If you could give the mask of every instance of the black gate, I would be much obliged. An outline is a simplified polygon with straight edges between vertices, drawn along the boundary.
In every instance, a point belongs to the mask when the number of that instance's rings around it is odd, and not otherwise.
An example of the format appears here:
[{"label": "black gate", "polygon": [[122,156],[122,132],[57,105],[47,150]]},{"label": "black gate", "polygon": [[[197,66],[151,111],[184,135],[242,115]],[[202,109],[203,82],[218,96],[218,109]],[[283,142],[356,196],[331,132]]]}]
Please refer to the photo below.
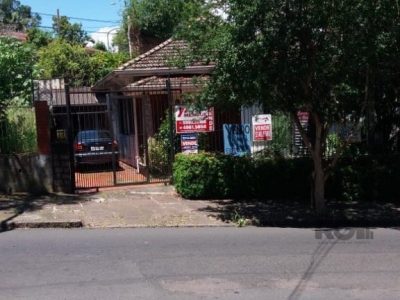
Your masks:
[{"label": "black gate", "polygon": [[[172,109],[175,101],[181,98],[181,89],[172,90],[165,79],[154,83],[142,85],[133,85],[120,90],[103,92],[95,92],[88,88],[74,88],[66,86],[59,89],[52,89],[49,104],[52,123],[51,136],[55,170],[60,168],[56,165],[61,161],[68,162],[71,186],[71,190],[88,189],[120,185],[169,182],[171,178],[174,151]],[[60,177],[60,181],[67,180],[65,173]]]},{"label": "black gate", "polygon": [[164,182],[170,181],[172,149],[170,116],[172,104],[172,93],[164,82],[163,85],[140,87],[131,87],[121,90],[104,93],[88,91],[85,92],[70,90],[70,118],[73,154],[71,161],[74,165],[75,189],[82,189],[104,187],[119,185]]}]

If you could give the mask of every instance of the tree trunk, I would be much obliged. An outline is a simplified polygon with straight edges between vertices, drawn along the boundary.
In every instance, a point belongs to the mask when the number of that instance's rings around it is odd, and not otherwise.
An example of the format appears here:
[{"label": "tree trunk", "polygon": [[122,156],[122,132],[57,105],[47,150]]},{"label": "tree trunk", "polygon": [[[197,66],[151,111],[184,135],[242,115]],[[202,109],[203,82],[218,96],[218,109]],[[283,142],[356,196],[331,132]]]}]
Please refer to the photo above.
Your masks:
[{"label": "tree trunk", "polygon": [[313,193],[314,203],[316,211],[319,215],[321,215],[325,213],[325,177],[324,170],[322,164],[322,160],[321,156],[317,157],[313,157],[314,166],[313,179]]},{"label": "tree trunk", "polygon": [[325,173],[323,163],[323,149],[325,133],[325,129],[321,123],[319,116],[313,113],[313,117],[315,124],[315,138],[313,150],[312,155],[314,165],[313,180],[313,193],[315,208],[318,214],[321,215],[325,213]]}]

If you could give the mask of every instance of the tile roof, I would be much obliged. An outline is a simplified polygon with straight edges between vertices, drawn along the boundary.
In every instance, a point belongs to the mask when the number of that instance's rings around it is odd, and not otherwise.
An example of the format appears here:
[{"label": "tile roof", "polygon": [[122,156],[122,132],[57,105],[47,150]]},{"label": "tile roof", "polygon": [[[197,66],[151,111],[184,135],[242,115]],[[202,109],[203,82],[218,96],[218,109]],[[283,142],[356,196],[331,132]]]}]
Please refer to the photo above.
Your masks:
[{"label": "tile roof", "polygon": [[[170,77],[171,87],[201,87],[209,80],[209,76],[205,75],[203,76],[196,76],[198,77],[188,76]],[[167,78],[163,77],[151,76],[135,82],[127,86],[126,89],[137,88],[166,88],[166,82]]]},{"label": "tile roof", "polygon": [[[161,78],[167,76],[175,77],[180,76],[201,76],[205,74],[211,74],[215,64],[204,61],[189,61],[186,51],[190,49],[187,42],[180,40],[176,40],[171,38],[141,55],[129,61],[111,72],[97,82],[91,89],[101,91],[122,88],[137,81],[141,81],[145,78],[156,76]],[[179,67],[175,66],[174,62],[179,62],[184,61],[185,67]]]},{"label": "tile roof", "polygon": [[[175,40],[171,38],[145,53],[126,63],[117,69],[120,70],[125,70],[146,69],[169,68],[173,68],[173,62],[183,57],[186,51],[190,49],[187,42],[180,40]],[[205,65],[205,63],[201,62],[190,63],[191,66],[196,66]]]}]

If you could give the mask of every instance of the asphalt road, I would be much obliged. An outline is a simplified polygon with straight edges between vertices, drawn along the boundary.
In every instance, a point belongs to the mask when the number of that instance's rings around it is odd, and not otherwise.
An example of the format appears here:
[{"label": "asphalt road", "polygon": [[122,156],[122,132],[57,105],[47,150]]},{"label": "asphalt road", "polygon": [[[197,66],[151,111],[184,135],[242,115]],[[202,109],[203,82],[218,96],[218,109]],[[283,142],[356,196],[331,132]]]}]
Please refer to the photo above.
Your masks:
[{"label": "asphalt road", "polygon": [[392,229],[374,229],[370,231],[330,232],[332,239],[317,239],[313,229],[226,228],[187,228],[183,229],[62,230],[16,230],[0,234],[0,299],[199,299],[396,299],[400,299],[400,231]]}]

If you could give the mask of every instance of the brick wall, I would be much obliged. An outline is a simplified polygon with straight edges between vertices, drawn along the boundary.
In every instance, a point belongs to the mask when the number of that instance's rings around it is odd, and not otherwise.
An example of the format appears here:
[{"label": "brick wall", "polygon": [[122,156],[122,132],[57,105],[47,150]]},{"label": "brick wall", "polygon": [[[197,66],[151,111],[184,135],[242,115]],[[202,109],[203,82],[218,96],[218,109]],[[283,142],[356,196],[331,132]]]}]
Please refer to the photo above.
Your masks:
[{"label": "brick wall", "polygon": [[51,151],[50,150],[50,138],[49,115],[49,110],[48,106],[47,101],[35,101],[36,126],[37,132],[37,138],[38,150],[39,154],[45,155],[49,155]]}]

